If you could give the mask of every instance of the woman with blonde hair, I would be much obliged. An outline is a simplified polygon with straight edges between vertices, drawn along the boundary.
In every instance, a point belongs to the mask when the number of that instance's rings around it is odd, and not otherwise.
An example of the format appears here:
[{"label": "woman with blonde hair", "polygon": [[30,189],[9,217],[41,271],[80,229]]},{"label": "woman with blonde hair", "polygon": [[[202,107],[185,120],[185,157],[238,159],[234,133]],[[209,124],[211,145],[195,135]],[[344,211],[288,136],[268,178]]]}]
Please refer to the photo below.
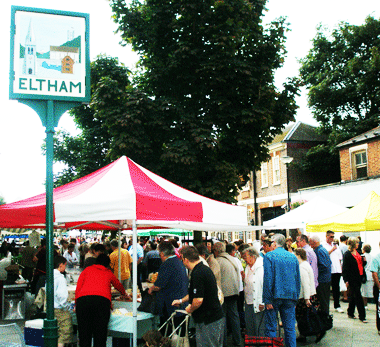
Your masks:
[{"label": "woman with blonde hair", "polygon": [[356,306],[359,314],[359,319],[364,323],[368,323],[366,319],[366,314],[363,299],[361,293],[362,278],[365,276],[364,268],[365,262],[357,250],[359,244],[359,240],[354,237],[350,237],[347,242],[348,250],[343,257],[343,269],[342,273],[344,282],[345,282],[349,292],[349,304],[347,312],[349,318],[355,319],[356,318],[354,314],[355,308]]}]

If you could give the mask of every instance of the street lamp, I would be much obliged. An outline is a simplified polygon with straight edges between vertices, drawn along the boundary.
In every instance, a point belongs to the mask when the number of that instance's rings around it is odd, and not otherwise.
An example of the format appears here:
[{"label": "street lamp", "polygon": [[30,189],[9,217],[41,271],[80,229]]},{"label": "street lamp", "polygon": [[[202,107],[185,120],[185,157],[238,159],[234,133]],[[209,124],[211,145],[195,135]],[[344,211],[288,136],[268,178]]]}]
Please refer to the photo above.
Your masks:
[{"label": "street lamp", "polygon": [[281,156],[281,161],[285,164],[286,168],[286,172],[287,190],[287,212],[291,211],[290,210],[290,196],[289,183],[288,166],[293,160],[293,157],[287,156],[283,156],[282,158]]}]

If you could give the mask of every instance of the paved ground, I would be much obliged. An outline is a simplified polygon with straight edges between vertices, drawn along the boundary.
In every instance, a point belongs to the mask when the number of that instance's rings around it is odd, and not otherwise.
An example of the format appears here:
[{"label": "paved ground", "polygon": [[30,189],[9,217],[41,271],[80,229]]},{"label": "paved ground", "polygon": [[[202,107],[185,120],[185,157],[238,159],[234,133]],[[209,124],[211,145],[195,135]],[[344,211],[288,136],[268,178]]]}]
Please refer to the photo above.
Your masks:
[{"label": "paved ground", "polygon": [[332,329],[326,333],[326,336],[316,345],[314,337],[308,337],[307,343],[298,343],[297,346],[341,347],[339,346],[350,347],[372,347],[380,345],[380,337],[377,332],[376,325],[375,308],[375,304],[368,304],[367,316],[368,324],[364,324],[358,319],[349,319],[346,313],[348,305],[347,303],[341,303],[341,306],[345,313],[340,313],[336,312],[331,309],[333,306],[331,300],[330,307],[330,312],[333,313],[334,321],[334,325]]},{"label": "paved ground", "polygon": [[[348,318],[346,313],[339,313],[331,310],[333,306],[331,301],[330,306],[330,310],[333,314],[334,318],[334,326],[319,343],[315,344],[315,337],[308,337],[307,343],[298,343],[297,347],[307,346],[330,347],[374,347],[380,345],[380,335],[378,335],[376,327],[375,308],[374,304],[368,304],[367,316],[368,324],[364,324],[358,319],[353,320]],[[346,312],[348,304],[346,303],[341,303],[342,309]],[[112,347],[112,339],[108,337],[107,347]],[[23,330],[24,321],[16,321]],[[11,321],[0,321],[0,324],[7,324]]]}]

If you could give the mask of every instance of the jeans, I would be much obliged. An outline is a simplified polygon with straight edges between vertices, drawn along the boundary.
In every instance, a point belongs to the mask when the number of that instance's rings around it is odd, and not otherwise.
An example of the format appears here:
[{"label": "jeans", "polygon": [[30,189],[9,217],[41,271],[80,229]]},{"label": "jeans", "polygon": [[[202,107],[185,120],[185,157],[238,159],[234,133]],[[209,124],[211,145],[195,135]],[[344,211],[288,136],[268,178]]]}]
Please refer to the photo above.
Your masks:
[{"label": "jeans", "polygon": [[288,299],[275,299],[272,304],[274,309],[265,311],[266,329],[265,335],[269,337],[276,337],[277,325],[277,318],[279,311],[282,322],[285,334],[285,345],[288,347],[296,347],[296,333],[295,326],[296,322],[295,313],[295,309],[297,301],[292,300]]},{"label": "jeans", "polygon": [[236,345],[241,345],[241,341],[240,322],[237,306],[238,300],[238,294],[233,296],[225,297],[223,305],[222,305],[226,322],[224,330],[224,340],[223,345],[227,347],[227,322],[229,322],[231,328],[233,344]]}]

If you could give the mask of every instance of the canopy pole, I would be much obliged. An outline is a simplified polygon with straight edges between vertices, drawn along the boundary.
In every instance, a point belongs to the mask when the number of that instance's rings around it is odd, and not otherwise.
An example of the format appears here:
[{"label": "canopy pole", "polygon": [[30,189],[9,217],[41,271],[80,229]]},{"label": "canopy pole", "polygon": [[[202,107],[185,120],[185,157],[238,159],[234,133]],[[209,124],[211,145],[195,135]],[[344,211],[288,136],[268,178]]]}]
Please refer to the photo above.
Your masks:
[{"label": "canopy pole", "polygon": [[135,218],[132,222],[132,228],[133,234],[132,238],[133,244],[133,257],[132,255],[133,261],[133,347],[137,347],[137,228],[136,221]]}]

